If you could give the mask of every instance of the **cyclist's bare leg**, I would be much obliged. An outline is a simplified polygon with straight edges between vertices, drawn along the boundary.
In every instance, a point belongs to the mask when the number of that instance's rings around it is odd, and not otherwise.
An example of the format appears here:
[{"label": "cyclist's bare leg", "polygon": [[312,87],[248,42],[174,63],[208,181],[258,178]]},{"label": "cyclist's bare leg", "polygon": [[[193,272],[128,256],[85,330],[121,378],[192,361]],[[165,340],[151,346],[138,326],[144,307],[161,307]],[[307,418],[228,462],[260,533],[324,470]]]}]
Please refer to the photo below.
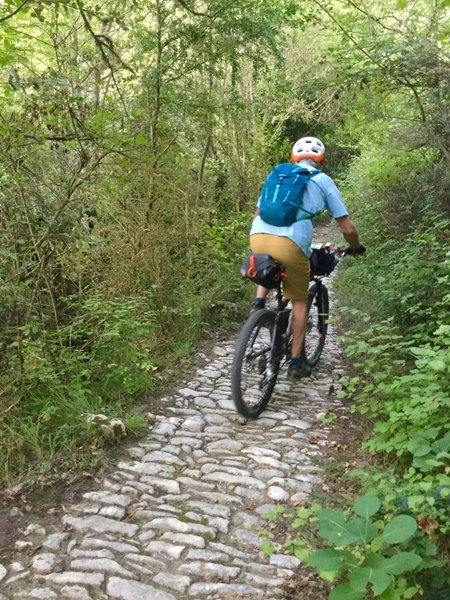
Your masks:
[{"label": "cyclist's bare leg", "polygon": [[[298,358],[301,356],[303,348],[307,323],[307,302],[296,301],[292,301],[292,345],[291,354],[292,358]],[[257,288],[256,298],[265,298],[270,290],[259,285]]]},{"label": "cyclist's bare leg", "polygon": [[291,352],[292,358],[300,358],[304,344],[307,321],[307,302],[292,301],[292,347]]},{"label": "cyclist's bare leg", "polygon": [[260,285],[257,286],[256,298],[258,298],[265,299],[269,291],[270,290]]}]

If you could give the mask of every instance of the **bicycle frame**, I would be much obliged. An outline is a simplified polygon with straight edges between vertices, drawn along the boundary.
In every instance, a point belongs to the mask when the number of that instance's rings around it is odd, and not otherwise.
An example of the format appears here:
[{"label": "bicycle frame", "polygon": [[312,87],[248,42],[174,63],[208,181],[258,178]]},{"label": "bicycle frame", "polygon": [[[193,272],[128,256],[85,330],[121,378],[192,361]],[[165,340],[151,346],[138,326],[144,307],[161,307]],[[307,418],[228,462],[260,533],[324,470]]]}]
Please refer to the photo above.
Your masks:
[{"label": "bicycle frame", "polygon": [[323,319],[323,317],[325,313],[323,312],[322,299],[321,289],[324,284],[323,283],[320,276],[315,276],[311,279],[316,283],[317,289],[317,293],[316,293],[318,312],[318,313],[323,316],[319,323],[319,332],[322,333],[325,322]]},{"label": "bicycle frame", "polygon": [[[233,400],[240,414],[248,418],[256,418],[265,408],[272,395],[280,370],[291,358],[291,320],[292,310],[288,306],[289,300],[283,299],[282,281],[274,289],[277,301],[269,308],[253,312],[242,328],[236,346],[232,369],[232,388]],[[307,301],[308,309],[308,318],[306,334],[310,343],[304,350],[304,358],[309,366],[314,366],[320,358],[326,335],[326,320],[328,313],[328,295],[326,286],[318,275],[311,278]]]},{"label": "bicycle frame", "polygon": [[275,324],[272,335],[272,348],[270,362],[271,367],[277,372],[285,350],[284,344],[289,326],[289,318],[292,310],[286,310],[289,301],[283,298],[282,289],[282,285],[280,282],[277,288],[276,298],[277,303]]},{"label": "bicycle frame", "polygon": [[[272,350],[270,359],[270,363],[273,368],[277,370],[285,351],[286,334],[290,338],[289,319],[292,309],[286,310],[289,300],[283,299],[282,286],[281,281],[276,289],[276,301],[277,301],[275,326],[272,335]],[[323,284],[320,276],[313,276],[311,279],[317,286],[316,290],[317,306],[319,314],[323,314],[321,288]],[[324,320],[320,320],[319,325],[319,332],[322,334],[325,322]],[[307,322],[306,327],[310,327],[309,322]],[[290,357],[286,355],[286,361]]]}]

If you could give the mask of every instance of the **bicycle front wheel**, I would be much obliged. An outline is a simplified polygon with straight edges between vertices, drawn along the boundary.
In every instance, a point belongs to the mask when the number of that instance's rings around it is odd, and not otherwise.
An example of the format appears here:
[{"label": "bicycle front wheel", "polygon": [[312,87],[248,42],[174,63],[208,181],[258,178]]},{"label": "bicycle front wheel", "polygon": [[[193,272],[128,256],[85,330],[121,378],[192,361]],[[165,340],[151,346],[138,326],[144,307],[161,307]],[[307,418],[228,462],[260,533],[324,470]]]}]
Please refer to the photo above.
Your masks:
[{"label": "bicycle front wheel", "polygon": [[248,418],[256,418],[266,407],[274,389],[278,373],[278,366],[273,364],[273,357],[272,346],[274,337],[275,313],[269,310],[262,309],[252,314],[245,323],[237,340],[236,344],[231,376],[232,396],[235,406],[241,415]]},{"label": "bicycle front wheel", "polygon": [[308,364],[312,366],[316,365],[321,355],[325,342],[327,332],[329,313],[329,304],[328,291],[324,284],[315,282],[309,289],[308,298],[308,319],[305,337],[304,356]]}]

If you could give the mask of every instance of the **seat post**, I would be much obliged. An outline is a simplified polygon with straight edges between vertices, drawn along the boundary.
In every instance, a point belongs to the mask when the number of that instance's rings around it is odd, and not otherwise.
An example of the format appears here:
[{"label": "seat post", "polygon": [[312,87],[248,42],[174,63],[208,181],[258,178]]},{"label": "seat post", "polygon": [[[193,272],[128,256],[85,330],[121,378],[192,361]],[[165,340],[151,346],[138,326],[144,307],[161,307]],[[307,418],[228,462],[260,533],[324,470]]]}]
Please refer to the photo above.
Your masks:
[{"label": "seat post", "polygon": [[283,300],[282,289],[281,282],[278,282],[277,291],[276,297],[277,301],[278,310],[280,311],[284,309]]}]

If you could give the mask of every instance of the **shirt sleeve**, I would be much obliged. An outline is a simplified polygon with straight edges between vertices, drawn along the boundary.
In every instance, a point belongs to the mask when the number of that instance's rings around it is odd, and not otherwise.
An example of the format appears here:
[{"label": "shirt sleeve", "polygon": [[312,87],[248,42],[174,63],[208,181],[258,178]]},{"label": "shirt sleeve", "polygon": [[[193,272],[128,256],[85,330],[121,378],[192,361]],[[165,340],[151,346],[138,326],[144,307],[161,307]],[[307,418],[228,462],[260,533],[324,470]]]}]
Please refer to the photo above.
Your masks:
[{"label": "shirt sleeve", "polygon": [[349,215],[342,197],[336,185],[331,178],[324,174],[324,176],[320,182],[320,184],[324,193],[326,208],[334,219]]}]

